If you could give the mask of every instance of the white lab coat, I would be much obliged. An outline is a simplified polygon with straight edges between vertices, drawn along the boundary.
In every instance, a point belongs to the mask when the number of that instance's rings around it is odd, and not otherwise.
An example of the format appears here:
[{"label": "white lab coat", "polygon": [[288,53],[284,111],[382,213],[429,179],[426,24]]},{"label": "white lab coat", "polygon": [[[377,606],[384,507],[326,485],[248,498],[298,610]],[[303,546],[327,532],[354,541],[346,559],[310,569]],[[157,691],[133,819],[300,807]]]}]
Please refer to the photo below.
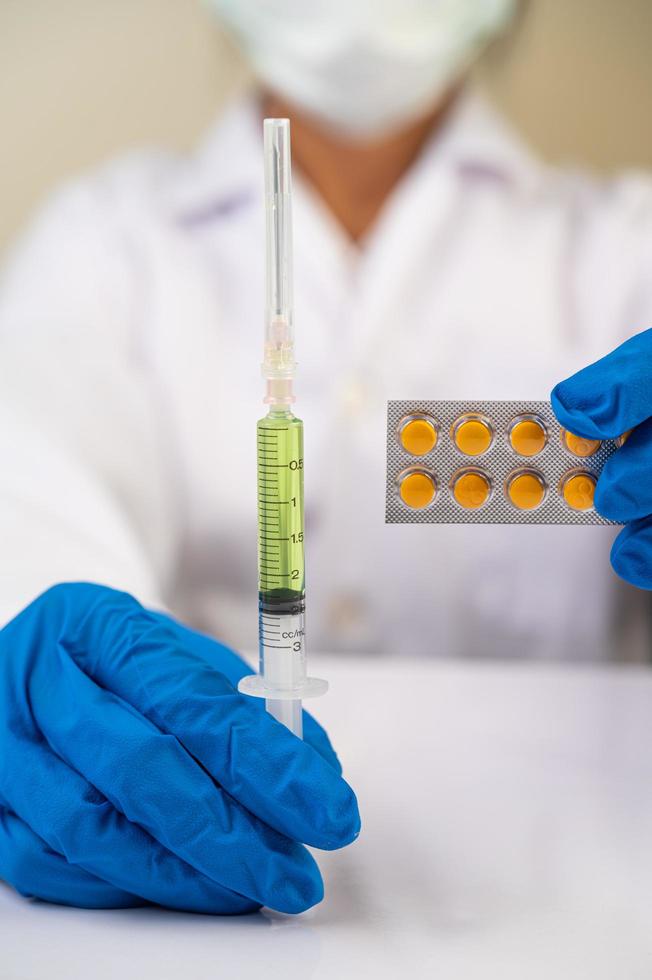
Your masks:
[{"label": "white lab coat", "polygon": [[[652,185],[636,176],[601,185],[542,166],[480,99],[468,95],[396,190],[360,250],[351,245],[304,181],[295,178],[296,307],[298,372],[296,412],[305,420],[308,648],[398,654],[564,658],[644,657],[647,652],[644,594],[620,584],[608,566],[612,529],[591,527],[384,525],[385,414],[387,398],[546,398],[554,383],[652,322]],[[64,189],[37,220],[6,266],[0,296],[0,615],[6,620],[49,584],[62,580],[94,580],[130,591],[147,604],[164,607],[240,648],[255,649],[257,625],[255,466],[255,420],[264,413],[260,372],[263,298],[263,229],[260,121],[252,101],[229,110],[194,157],[180,159],[157,153],[136,154]]]}]

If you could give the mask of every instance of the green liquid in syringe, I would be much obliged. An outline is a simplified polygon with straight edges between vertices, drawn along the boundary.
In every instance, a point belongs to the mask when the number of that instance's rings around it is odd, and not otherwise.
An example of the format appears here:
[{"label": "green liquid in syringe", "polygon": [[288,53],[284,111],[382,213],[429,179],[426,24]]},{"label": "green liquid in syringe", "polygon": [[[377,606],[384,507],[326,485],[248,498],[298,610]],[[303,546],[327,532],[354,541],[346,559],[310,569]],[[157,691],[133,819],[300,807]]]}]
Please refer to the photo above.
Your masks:
[{"label": "green liquid in syringe", "polygon": [[303,613],[305,592],[304,565],[303,453],[303,422],[288,411],[275,409],[257,423],[259,564],[259,595],[261,611],[282,615]]}]

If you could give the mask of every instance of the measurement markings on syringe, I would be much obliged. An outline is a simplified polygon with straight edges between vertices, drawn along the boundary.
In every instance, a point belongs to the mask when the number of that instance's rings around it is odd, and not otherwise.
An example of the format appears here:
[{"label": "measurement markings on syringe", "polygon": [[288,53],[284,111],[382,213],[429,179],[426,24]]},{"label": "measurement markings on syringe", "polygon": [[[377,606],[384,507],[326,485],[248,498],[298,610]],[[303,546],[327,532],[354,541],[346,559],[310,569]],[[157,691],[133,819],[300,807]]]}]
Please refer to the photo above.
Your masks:
[{"label": "measurement markings on syringe", "polygon": [[[259,518],[259,563],[260,585],[263,590],[278,588],[292,588],[292,583],[300,581],[301,569],[293,566],[293,549],[304,541],[304,533],[300,510],[301,485],[303,465],[301,449],[286,463],[278,463],[279,455],[283,458],[288,448],[285,441],[288,428],[284,427],[270,432],[259,432],[259,462],[257,487]],[[264,642],[268,642],[268,635],[266,631],[260,634]],[[288,469],[287,475],[278,471]],[[287,583],[281,585],[282,579],[288,579]],[[282,571],[290,565],[290,571]],[[280,507],[292,509],[281,511]],[[292,633],[295,640],[298,634]]]}]

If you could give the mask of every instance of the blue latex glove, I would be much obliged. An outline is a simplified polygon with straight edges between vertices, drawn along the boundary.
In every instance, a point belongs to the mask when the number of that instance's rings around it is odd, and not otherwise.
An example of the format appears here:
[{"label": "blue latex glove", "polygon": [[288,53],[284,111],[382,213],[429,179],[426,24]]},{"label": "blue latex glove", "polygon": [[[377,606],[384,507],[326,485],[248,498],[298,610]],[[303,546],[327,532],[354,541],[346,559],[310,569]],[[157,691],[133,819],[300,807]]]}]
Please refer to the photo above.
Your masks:
[{"label": "blue latex glove", "polygon": [[129,906],[150,902],[179,909],[218,913],[241,913],[266,905],[282,912],[299,912],[320,901],[324,890],[317,865],[301,842],[326,850],[341,847],[356,839],[360,825],[355,795],[344,779],[325,732],[306,714],[304,743],[264,712],[264,703],[239,695],[233,686],[249,669],[232,651],[162,615],[147,611],[131,596],[91,584],[62,584],[47,591],[0,632],[0,875],[22,893],[60,903],[89,907]]},{"label": "blue latex glove", "polygon": [[552,407],[562,426],[577,435],[594,439],[614,438],[634,428],[628,440],[606,463],[596,486],[595,507],[604,517],[627,524],[614,542],[611,553],[611,563],[617,574],[630,583],[643,589],[652,589],[652,330],[647,330],[628,340],[609,354],[556,386],[551,395]]}]

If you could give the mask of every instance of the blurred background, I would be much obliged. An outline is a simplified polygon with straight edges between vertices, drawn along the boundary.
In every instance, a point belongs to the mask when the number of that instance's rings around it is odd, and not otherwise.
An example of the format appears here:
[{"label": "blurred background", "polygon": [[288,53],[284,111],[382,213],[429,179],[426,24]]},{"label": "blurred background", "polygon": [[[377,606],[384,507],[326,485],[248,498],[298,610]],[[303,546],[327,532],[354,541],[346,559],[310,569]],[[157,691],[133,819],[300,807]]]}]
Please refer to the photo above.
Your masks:
[{"label": "blurred background", "polygon": [[[63,179],[135,145],[154,144],[189,149],[226,100],[248,81],[235,51],[221,35],[210,12],[195,0],[0,0],[0,119],[3,135],[0,198],[0,251],[4,248],[35,207]],[[625,168],[652,168],[652,128],[649,124],[649,101],[652,90],[652,59],[648,56],[652,34],[652,2],[643,0],[528,0],[513,34],[488,53],[477,70],[481,84],[531,142],[548,159],[605,172]]]}]

